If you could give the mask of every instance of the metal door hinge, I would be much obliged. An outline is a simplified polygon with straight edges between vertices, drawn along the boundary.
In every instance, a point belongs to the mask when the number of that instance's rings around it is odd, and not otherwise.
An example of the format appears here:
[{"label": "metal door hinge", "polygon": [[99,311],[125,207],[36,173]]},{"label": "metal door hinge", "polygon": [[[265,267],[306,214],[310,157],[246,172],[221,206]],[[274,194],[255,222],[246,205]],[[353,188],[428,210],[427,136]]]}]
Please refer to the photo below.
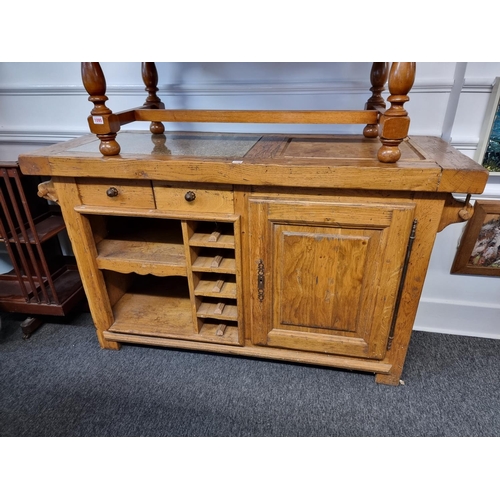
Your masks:
[{"label": "metal door hinge", "polygon": [[396,323],[403,291],[404,285],[412,250],[413,245],[415,238],[418,221],[416,218],[413,222],[407,246],[407,249],[404,262],[395,305],[387,344],[387,350],[391,349],[394,336]]}]

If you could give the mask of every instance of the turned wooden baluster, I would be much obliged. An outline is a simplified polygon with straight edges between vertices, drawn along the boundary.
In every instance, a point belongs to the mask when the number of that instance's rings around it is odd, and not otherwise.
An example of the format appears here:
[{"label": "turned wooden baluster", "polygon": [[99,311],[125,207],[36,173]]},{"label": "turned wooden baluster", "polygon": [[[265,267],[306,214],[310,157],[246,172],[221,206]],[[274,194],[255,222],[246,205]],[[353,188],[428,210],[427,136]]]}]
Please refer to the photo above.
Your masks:
[{"label": "turned wooden baluster", "polygon": [[99,151],[106,156],[117,155],[120,151],[120,145],[115,141],[117,133],[120,129],[120,121],[104,103],[108,100],[106,94],[106,82],[100,64],[96,62],[82,62],[81,69],[83,84],[90,97],[87,99],[95,105],[88,119],[89,126],[91,132],[96,134],[100,141]]},{"label": "turned wooden baluster", "polygon": [[[389,63],[385,62],[374,62],[371,69],[370,78],[372,86],[370,89],[372,95],[368,100],[365,106],[365,110],[373,110],[379,108],[386,108],[386,104],[384,99],[381,94],[385,89],[387,82],[389,71]],[[379,131],[378,124],[369,124],[364,128],[363,133],[365,137],[370,138],[378,137]]]},{"label": "turned wooden baluster", "polygon": [[378,157],[379,161],[387,163],[393,163],[399,160],[401,153],[399,149],[399,145],[407,136],[409,128],[410,119],[403,105],[410,99],[407,95],[413,86],[415,75],[416,63],[412,62],[393,62],[391,68],[389,78],[389,90],[391,95],[387,99],[391,104],[391,108],[385,112],[380,121],[380,139],[383,145],[378,152]]},{"label": "turned wooden baluster", "polygon": [[[144,104],[144,106],[152,107],[158,109],[164,109],[164,105],[156,94],[158,90],[157,83],[158,85],[158,75],[155,64],[154,62],[143,62],[141,68],[143,81],[146,86],[146,91],[148,92],[148,96]],[[163,134],[165,129],[164,125],[160,122],[151,122],[150,131],[154,134]]]}]

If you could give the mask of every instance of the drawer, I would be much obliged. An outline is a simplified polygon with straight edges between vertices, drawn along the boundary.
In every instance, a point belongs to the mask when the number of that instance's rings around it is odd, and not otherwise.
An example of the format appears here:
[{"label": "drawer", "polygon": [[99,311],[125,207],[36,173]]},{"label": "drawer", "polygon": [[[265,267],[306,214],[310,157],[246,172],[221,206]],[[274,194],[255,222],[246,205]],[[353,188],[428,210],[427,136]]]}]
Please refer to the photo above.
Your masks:
[{"label": "drawer", "polygon": [[191,212],[214,213],[234,213],[233,191],[232,186],[224,185],[204,184],[182,183],[173,183],[169,182],[155,181],[153,184],[157,208],[160,210],[174,210]]},{"label": "drawer", "polygon": [[86,205],[125,208],[155,209],[155,204],[152,187],[150,181],[123,180],[82,178],[77,180],[79,192],[82,203]]}]

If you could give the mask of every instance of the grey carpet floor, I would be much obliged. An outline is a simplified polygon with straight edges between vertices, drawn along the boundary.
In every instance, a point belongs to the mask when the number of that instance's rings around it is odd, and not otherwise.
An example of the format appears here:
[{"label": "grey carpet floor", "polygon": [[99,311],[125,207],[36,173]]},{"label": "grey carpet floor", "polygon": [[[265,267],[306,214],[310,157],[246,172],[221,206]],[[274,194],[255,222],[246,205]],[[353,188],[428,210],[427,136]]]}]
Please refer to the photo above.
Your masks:
[{"label": "grey carpet floor", "polygon": [[23,317],[2,313],[2,329],[0,333],[0,436],[288,436],[347,437],[360,436],[500,436],[500,340],[417,332],[413,335],[403,375],[404,385],[393,387],[375,384],[374,375],[312,366],[205,353],[127,345],[119,351],[101,350],[97,342],[90,315],[82,312],[63,319],[49,319],[27,340],[23,340],[19,325]]}]

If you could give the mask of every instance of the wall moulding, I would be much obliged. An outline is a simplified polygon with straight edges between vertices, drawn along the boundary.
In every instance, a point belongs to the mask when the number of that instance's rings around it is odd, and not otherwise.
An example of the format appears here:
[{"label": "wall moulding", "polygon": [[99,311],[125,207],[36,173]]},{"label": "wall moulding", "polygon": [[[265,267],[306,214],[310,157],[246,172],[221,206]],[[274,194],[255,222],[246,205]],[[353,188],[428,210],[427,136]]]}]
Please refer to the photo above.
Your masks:
[{"label": "wall moulding", "polygon": [[[321,81],[286,82],[280,81],[256,81],[201,83],[196,82],[190,83],[171,82],[167,84],[159,82],[159,95],[168,96],[191,95],[207,96],[212,95],[271,95],[278,94],[282,95],[309,94],[369,94],[367,81],[325,80]],[[0,86],[0,96],[43,96],[88,95],[81,85],[34,85]],[[422,79],[416,81],[410,93],[450,93],[453,86],[453,79]],[[134,96],[144,94],[144,87],[140,82],[140,73],[137,77],[138,83],[129,85],[107,85],[107,95]],[[464,92],[491,93],[492,82],[484,79],[479,80],[466,80],[463,88]]]},{"label": "wall moulding", "polygon": [[[423,331],[436,333],[500,339],[500,335],[493,326],[498,324],[498,320],[500,313],[500,306],[497,304],[473,302],[468,302],[457,300],[445,300],[435,297],[422,297],[419,303],[419,307],[414,327],[414,331]],[[449,318],[455,318],[452,322]]]},{"label": "wall moulding", "polygon": [[32,130],[0,130],[0,143],[15,144],[37,144],[41,145],[46,144],[48,145],[73,139],[88,133],[88,130],[83,129],[79,131],[60,131],[54,130],[50,131]]}]

